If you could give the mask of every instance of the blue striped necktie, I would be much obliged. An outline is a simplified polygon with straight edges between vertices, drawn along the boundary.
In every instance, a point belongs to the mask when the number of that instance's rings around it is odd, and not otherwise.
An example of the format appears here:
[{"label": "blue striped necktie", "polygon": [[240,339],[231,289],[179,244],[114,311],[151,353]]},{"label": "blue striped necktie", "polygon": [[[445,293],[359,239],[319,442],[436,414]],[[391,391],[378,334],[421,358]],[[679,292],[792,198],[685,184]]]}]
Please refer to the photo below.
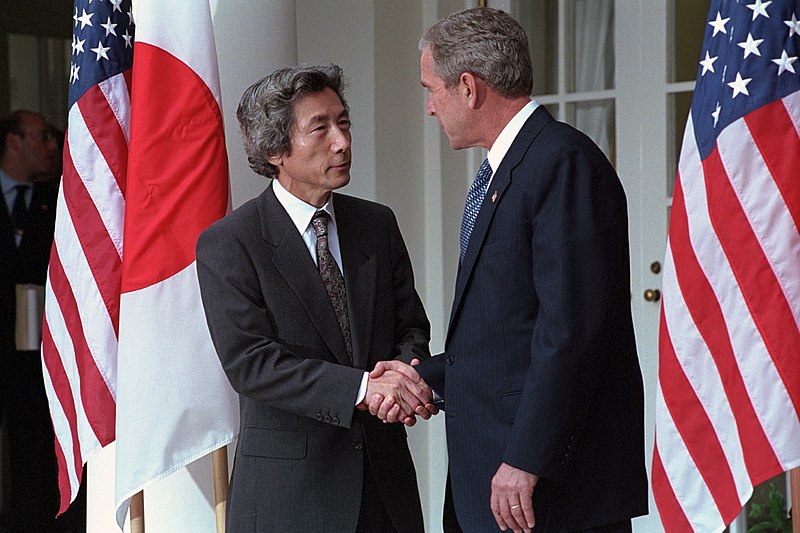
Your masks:
[{"label": "blue striped necktie", "polygon": [[468,191],[467,196],[460,234],[460,262],[462,264],[472,231],[490,180],[492,176],[492,170],[487,159],[485,159],[482,164],[473,182]]}]

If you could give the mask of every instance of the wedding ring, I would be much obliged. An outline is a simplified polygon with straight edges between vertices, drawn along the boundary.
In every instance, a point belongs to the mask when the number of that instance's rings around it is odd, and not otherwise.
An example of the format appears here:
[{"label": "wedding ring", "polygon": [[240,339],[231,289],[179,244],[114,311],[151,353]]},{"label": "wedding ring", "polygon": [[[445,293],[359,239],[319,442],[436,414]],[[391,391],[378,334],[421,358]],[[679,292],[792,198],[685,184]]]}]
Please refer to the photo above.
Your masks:
[{"label": "wedding ring", "polygon": [[516,509],[521,507],[521,505],[514,505],[509,508],[513,509]]}]

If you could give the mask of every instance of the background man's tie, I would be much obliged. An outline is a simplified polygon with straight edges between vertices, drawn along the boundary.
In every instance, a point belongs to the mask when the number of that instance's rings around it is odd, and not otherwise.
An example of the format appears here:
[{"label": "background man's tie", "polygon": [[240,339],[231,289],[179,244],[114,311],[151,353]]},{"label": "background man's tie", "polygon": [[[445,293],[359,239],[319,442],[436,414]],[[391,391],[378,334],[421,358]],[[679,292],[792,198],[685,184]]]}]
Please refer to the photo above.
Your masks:
[{"label": "background man's tie", "polygon": [[28,210],[24,195],[30,186],[26,184],[15,185],[16,195],[12,207],[12,211],[11,215],[17,246],[19,246],[21,241],[24,230],[27,224]]},{"label": "background man's tie", "polygon": [[324,211],[318,210],[311,219],[316,235],[316,247],[318,268],[333,306],[345,343],[349,360],[352,366],[352,346],[350,326],[349,322],[345,286],[342,274],[329,248],[328,241],[328,214]]},{"label": "background man's tie", "polygon": [[473,182],[468,191],[461,227],[460,238],[460,263],[464,262],[463,261],[473,228],[490,180],[492,175],[492,170],[487,159],[485,159],[482,164]]}]

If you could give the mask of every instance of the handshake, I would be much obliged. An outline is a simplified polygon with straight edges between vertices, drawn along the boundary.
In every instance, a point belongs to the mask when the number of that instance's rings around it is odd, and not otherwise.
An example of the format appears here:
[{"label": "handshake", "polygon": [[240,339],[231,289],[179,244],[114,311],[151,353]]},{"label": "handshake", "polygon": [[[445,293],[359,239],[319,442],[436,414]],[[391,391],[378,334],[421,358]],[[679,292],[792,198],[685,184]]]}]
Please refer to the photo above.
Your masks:
[{"label": "handshake", "polygon": [[367,410],[385,422],[401,422],[408,426],[413,426],[416,422],[416,414],[426,420],[438,413],[438,409],[433,403],[433,392],[413,367],[418,364],[419,360],[413,359],[410,365],[398,360],[380,361],[370,373],[368,378],[366,394],[363,401],[357,407],[363,411]]}]

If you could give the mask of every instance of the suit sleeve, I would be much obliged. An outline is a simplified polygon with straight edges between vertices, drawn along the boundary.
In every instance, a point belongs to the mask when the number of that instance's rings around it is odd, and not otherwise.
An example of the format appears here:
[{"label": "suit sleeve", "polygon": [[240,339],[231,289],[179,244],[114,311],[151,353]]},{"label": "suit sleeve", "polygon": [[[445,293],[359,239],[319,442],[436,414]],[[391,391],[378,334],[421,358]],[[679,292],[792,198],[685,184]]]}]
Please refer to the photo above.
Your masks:
[{"label": "suit sleeve", "polygon": [[598,150],[584,146],[564,146],[550,154],[536,172],[531,239],[533,285],[540,303],[531,340],[531,362],[504,460],[511,465],[547,478],[557,479],[564,472],[567,456],[579,442],[598,387],[609,386],[601,382],[615,356],[608,341],[616,334],[617,318],[630,304],[627,228],[627,209],[624,194],[615,172]]},{"label": "suit sleeve", "polygon": [[212,339],[224,370],[233,388],[240,394],[266,403],[281,410],[303,416],[317,419],[320,412],[334,413],[339,426],[350,427],[363,371],[312,357],[302,357],[291,350],[279,339],[272,316],[283,311],[268,308],[263,298],[261,284],[246,245],[232,232],[215,224],[202,234],[197,243],[197,269],[203,304]]}]

